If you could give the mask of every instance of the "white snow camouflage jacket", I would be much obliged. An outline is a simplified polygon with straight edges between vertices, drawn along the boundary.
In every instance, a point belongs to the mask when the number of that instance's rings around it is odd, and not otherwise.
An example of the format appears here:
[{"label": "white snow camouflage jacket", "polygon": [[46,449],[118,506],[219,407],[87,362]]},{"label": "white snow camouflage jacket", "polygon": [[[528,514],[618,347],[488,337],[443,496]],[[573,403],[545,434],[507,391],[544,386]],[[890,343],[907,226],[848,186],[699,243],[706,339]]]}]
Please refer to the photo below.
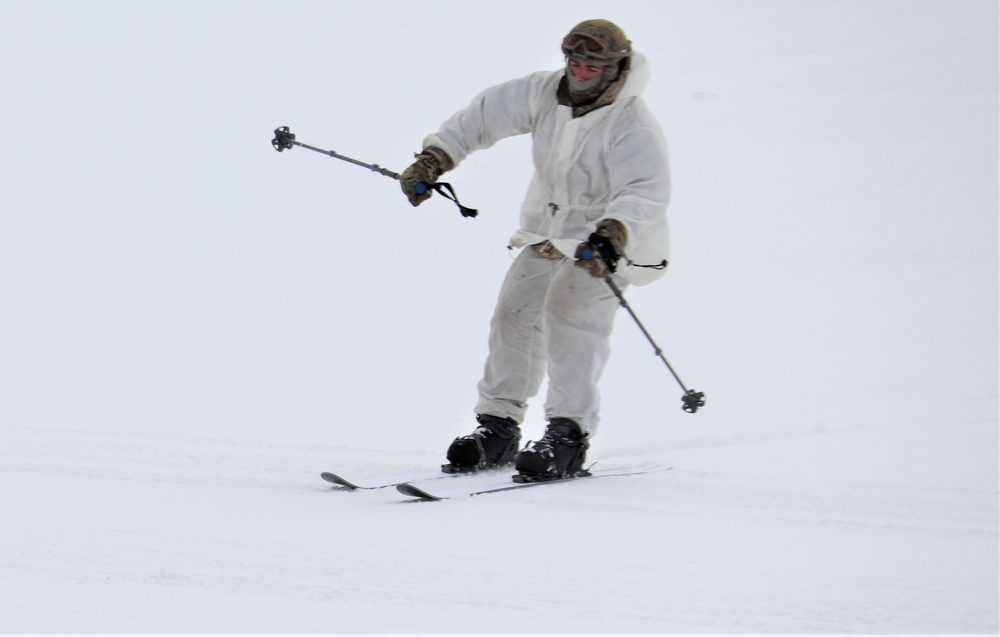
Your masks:
[{"label": "white snow camouflage jacket", "polygon": [[[427,136],[422,147],[437,146],[447,152],[457,165],[474,151],[490,147],[503,138],[532,132],[535,172],[520,212],[520,228],[511,239],[512,246],[523,247],[548,240],[562,253],[571,257],[603,219],[613,218],[623,223],[629,233],[624,255],[635,264],[656,264],[669,259],[669,236],[666,211],[671,190],[666,145],[660,126],[640,96],[649,79],[649,65],[641,54],[633,53],[632,66],[619,96],[611,104],[573,119],[571,107],[558,104],[556,91],[565,70],[539,72],[486,89],[475,98],[470,105],[447,120],[437,133]],[[627,282],[641,286],[659,278],[665,271],[631,266],[622,261],[618,272]]]}]

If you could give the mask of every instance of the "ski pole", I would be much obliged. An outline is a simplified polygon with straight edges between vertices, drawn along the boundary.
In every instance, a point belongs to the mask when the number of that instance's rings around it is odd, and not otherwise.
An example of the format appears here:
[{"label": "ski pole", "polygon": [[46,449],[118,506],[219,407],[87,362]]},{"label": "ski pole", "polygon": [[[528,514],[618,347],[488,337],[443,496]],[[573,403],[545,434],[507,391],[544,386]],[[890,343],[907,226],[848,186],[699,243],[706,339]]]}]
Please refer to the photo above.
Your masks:
[{"label": "ski pole", "polygon": [[[682,409],[688,413],[696,413],[699,408],[704,406],[706,401],[704,393],[688,389],[667,359],[660,348],[625,298],[622,292],[614,282],[610,274],[604,277],[605,282],[616,296],[621,306],[626,309],[648,341],[653,346],[655,355],[659,357],[685,393],[682,397]],[[616,271],[619,256],[610,242],[603,237],[594,233],[588,241],[593,247],[585,247],[580,254],[581,258],[585,260],[593,258],[596,250],[599,255],[605,262],[612,274]]]},{"label": "ski pole", "polygon": [[704,406],[706,401],[704,393],[695,391],[686,387],[659,347],[626,300],[623,294],[609,275],[604,280],[616,296],[621,304],[628,312],[654,349],[655,355],[660,358],[685,393],[682,397],[683,411],[694,414],[699,408]]},{"label": "ski pole", "polygon": [[[369,163],[348,157],[331,150],[325,150],[296,140],[295,134],[291,133],[288,126],[283,126],[276,129],[272,145],[278,152],[298,146],[365,168],[396,180],[400,180],[401,176],[397,173],[382,167],[377,164]],[[454,190],[450,184],[441,182],[430,184],[419,182],[415,187],[417,194],[424,194],[428,189],[436,191],[442,196],[454,202],[458,207],[463,217],[474,217],[478,216],[478,211],[462,205],[458,200]]]}]

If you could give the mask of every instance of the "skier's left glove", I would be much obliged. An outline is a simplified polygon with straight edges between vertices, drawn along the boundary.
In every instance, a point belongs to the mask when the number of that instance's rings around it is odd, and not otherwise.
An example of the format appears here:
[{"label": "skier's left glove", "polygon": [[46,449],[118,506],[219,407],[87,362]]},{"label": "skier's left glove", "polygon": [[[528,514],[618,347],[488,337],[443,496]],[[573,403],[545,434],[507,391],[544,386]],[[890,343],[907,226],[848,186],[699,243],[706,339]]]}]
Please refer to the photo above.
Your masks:
[{"label": "skier's left glove", "polygon": [[[612,252],[612,262],[616,264],[622,254],[627,241],[627,230],[622,223],[614,219],[605,219],[599,224],[597,229],[586,242],[579,245],[576,251],[574,265],[587,271],[594,278],[604,278],[613,273],[596,245],[603,240],[610,244]],[[585,252],[589,254],[590,258],[582,258]]]},{"label": "skier's left glove", "polygon": [[[400,182],[402,190],[414,208],[431,197],[432,191],[429,186],[435,183],[442,174],[454,168],[454,163],[450,156],[442,149],[435,147],[428,147],[415,156],[417,160],[400,175]],[[420,183],[425,185],[423,192],[417,192]]]}]

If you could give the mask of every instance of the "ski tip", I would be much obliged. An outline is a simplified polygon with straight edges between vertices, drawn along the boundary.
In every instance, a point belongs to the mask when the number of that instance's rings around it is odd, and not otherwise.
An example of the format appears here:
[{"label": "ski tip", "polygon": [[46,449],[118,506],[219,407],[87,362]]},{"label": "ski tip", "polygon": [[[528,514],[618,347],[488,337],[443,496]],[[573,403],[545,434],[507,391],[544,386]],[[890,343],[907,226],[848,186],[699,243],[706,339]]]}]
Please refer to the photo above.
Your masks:
[{"label": "ski tip", "polygon": [[321,472],[321,478],[330,483],[350,489],[356,489],[360,487],[350,482],[335,474],[328,472]]},{"label": "ski tip", "polygon": [[397,491],[402,494],[407,496],[416,498],[427,501],[437,501],[446,499],[432,494],[411,484],[405,483],[395,485]]}]

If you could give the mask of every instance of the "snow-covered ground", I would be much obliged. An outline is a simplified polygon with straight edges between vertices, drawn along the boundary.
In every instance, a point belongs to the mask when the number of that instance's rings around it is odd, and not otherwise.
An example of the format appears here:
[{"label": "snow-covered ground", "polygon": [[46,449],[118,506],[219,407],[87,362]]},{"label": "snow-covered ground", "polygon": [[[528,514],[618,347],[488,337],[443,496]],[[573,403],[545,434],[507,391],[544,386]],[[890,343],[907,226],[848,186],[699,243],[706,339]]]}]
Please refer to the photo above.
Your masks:
[{"label": "snow-covered ground", "polygon": [[[998,627],[998,7],[994,1],[794,0],[367,2],[56,2],[7,0],[0,15],[3,140],[0,183],[0,632],[995,633]],[[655,67],[646,100],[660,118],[671,146],[673,263],[662,282],[627,295],[686,383],[707,393],[708,405],[695,416],[680,411],[680,390],[626,314],[620,315],[604,384],[603,425],[589,456],[607,466],[670,461],[668,473],[565,484],[434,504],[405,504],[394,490],[347,494],[318,480],[322,469],[357,477],[433,468],[454,436],[469,432],[490,312],[510,257],[505,249],[530,172],[530,139],[507,140],[463,163],[448,179],[481,217],[469,221],[440,197],[412,210],[389,179],[300,148],[278,154],[269,145],[275,127],[288,124],[301,141],[401,170],[427,133],[489,84],[562,64],[558,40],[577,20],[601,16],[618,21]],[[524,435],[537,438],[543,425],[536,405]]]}]

